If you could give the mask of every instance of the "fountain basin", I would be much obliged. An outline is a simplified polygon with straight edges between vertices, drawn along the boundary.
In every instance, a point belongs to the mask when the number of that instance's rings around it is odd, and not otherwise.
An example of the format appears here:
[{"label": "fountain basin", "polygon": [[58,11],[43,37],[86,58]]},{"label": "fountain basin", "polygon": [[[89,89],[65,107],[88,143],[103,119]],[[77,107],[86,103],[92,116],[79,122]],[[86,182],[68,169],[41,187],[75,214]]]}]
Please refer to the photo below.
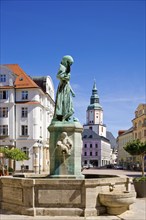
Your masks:
[{"label": "fountain basin", "polygon": [[99,193],[99,200],[101,204],[107,207],[107,213],[111,215],[117,215],[121,214],[129,209],[129,206],[135,202],[136,198],[136,192],[134,191],[129,192],[125,191],[121,192],[115,192],[103,193]]},{"label": "fountain basin", "polygon": [[[52,178],[40,177],[42,178],[31,176],[31,178],[25,177],[0,177],[0,205],[2,209],[11,211],[15,213],[32,216],[86,216],[84,217],[101,215],[106,213],[106,208],[99,200],[99,194],[106,192],[110,193],[109,192],[110,186],[112,184],[118,192],[122,192],[126,189],[129,182],[129,178],[125,177],[118,177],[105,175],[100,175],[92,176],[90,174],[90,177],[83,179]],[[128,203],[126,209],[129,205]]]}]

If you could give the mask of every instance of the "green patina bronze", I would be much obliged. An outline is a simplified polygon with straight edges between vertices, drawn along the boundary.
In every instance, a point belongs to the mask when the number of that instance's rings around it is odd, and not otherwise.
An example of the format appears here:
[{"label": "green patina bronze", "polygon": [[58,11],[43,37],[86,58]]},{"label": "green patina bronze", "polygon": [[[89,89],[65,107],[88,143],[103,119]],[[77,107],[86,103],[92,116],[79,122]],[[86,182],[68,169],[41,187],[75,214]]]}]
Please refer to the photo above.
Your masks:
[{"label": "green patina bronze", "polygon": [[62,58],[62,61],[61,61],[59,70],[57,74],[57,78],[61,81],[60,82],[58,86],[56,98],[55,109],[53,120],[65,121],[69,121],[70,117],[72,116],[74,112],[72,100],[72,97],[75,97],[75,94],[72,89],[70,83],[70,78],[71,74],[70,73],[71,69],[71,65],[72,65],[74,61],[72,57],[68,55]]},{"label": "green patina bronze", "polygon": [[73,120],[70,120],[74,112],[72,100],[72,96],[74,97],[75,95],[71,87],[70,82],[70,68],[74,61],[71,56],[68,55],[63,57],[60,66],[59,70],[56,77],[60,80],[57,91],[56,99],[54,116],[52,121],[48,129],[50,133],[50,140],[49,144],[50,154],[50,176],[54,178],[75,178],[79,179],[85,177],[81,173],[81,156],[82,142],[82,138],[81,134],[83,130],[82,126],[76,118],[73,118]]}]

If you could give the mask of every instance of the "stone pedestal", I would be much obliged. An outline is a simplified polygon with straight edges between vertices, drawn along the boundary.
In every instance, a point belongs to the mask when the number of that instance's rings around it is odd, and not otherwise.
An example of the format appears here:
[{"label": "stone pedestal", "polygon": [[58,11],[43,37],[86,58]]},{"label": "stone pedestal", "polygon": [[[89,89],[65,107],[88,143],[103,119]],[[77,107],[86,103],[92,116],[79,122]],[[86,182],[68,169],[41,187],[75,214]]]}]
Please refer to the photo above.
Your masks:
[{"label": "stone pedestal", "polygon": [[[48,128],[50,135],[50,175],[54,178],[74,178],[79,179],[84,177],[81,173],[81,158],[82,142],[82,138],[81,134],[83,130],[83,129],[82,125],[78,122],[71,122],[53,121],[49,127]],[[61,136],[63,132],[66,132],[67,136],[71,143],[70,148],[68,152],[65,150],[65,145],[61,148],[58,147],[58,143],[62,143],[61,140]]]}]

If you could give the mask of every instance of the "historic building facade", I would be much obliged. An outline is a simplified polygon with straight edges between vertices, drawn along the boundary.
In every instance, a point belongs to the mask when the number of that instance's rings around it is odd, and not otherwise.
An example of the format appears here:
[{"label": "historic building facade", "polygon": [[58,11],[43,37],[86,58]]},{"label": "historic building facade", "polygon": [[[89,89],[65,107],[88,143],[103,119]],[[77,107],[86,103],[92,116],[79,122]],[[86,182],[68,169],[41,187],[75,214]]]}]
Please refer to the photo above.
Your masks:
[{"label": "historic building facade", "polygon": [[[86,123],[83,127],[83,132],[82,137],[83,141],[82,158],[82,166],[92,164],[93,166],[100,167],[110,163],[111,159],[111,152],[112,152],[110,140],[106,137],[107,135],[106,127],[104,123],[103,122],[103,111],[102,107],[99,102],[99,98],[96,86],[96,83],[94,82],[92,93],[90,100],[90,104],[87,108],[86,115]],[[112,135],[113,139],[115,138]]]},{"label": "historic building facade", "polygon": [[146,104],[139,104],[135,112],[135,117],[132,121],[133,125],[133,135],[134,139],[140,139],[142,141],[146,141]]},{"label": "historic building facade", "polygon": [[135,112],[135,116],[133,120],[132,121],[133,126],[129,129],[124,131],[119,131],[118,138],[117,136],[118,154],[118,163],[120,163],[124,167],[130,169],[139,169],[141,163],[139,158],[137,155],[137,157],[135,156],[133,157],[124,150],[124,147],[129,141],[138,139],[141,141],[146,141],[146,104],[139,104]]},{"label": "historic building facade", "polygon": [[[15,167],[16,171],[20,171],[23,165],[25,170],[37,172],[45,171],[49,171],[49,133],[47,129],[52,119],[54,110],[54,86],[52,80],[49,76],[35,79],[34,80],[29,76],[21,69],[19,65],[15,64],[10,64],[8,65],[1,65],[0,68],[0,147],[18,148],[25,152],[29,156],[29,160],[22,163],[16,161]],[[13,162],[10,160],[8,166],[13,167]]]}]

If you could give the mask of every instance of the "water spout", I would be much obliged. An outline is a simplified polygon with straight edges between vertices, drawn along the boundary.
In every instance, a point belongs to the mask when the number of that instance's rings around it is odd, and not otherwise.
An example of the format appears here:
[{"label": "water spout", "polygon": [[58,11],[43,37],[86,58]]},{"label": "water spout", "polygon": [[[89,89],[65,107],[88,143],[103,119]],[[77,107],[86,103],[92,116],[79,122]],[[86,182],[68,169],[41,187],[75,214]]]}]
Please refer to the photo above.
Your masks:
[{"label": "water spout", "polygon": [[112,192],[114,190],[115,186],[114,182],[113,184],[112,182],[109,186],[109,191]]}]

